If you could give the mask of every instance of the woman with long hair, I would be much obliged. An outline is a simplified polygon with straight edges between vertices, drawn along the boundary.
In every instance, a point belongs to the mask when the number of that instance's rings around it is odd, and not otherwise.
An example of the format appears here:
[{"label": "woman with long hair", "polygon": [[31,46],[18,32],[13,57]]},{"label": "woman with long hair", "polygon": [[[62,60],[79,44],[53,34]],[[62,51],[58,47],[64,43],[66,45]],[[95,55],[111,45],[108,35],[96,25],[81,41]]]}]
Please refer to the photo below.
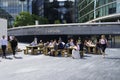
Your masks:
[{"label": "woman with long hair", "polygon": [[108,42],[105,36],[106,35],[101,35],[101,38],[99,42],[100,42],[101,53],[102,53],[104,59],[105,55],[105,51],[108,44]]}]

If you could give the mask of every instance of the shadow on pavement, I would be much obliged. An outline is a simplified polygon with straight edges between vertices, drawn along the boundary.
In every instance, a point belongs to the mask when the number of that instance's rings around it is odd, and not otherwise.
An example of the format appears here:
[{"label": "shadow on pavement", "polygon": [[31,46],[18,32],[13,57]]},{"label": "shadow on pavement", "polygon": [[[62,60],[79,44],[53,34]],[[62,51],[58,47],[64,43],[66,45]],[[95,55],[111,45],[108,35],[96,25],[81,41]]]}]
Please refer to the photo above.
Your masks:
[{"label": "shadow on pavement", "polygon": [[84,55],[84,57],[92,57],[89,55]]},{"label": "shadow on pavement", "polygon": [[15,59],[24,59],[21,57],[15,57]]},{"label": "shadow on pavement", "polygon": [[120,58],[118,57],[107,57],[104,59],[111,59],[120,60]]},{"label": "shadow on pavement", "polygon": [[8,57],[4,58],[7,59],[12,60],[14,58]]}]

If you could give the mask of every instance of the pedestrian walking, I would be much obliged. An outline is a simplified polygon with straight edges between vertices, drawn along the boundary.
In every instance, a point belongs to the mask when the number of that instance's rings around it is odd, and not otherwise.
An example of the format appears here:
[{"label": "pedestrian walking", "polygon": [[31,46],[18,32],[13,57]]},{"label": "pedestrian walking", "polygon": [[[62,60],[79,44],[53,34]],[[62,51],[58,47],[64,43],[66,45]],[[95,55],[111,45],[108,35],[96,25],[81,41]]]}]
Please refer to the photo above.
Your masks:
[{"label": "pedestrian walking", "polygon": [[8,44],[7,37],[6,39],[5,35],[3,35],[0,41],[3,54],[2,52],[2,58],[5,58],[6,60],[6,49]]},{"label": "pedestrian walking", "polygon": [[101,38],[99,42],[100,42],[101,53],[102,53],[104,59],[105,55],[105,51],[107,46],[108,46],[108,42],[105,36],[106,35],[101,35]]},{"label": "pedestrian walking", "polygon": [[13,36],[13,39],[10,41],[12,50],[13,52],[13,57],[15,58],[16,51],[18,44],[18,43],[17,39]]},{"label": "pedestrian walking", "polygon": [[83,54],[84,48],[84,40],[82,38],[81,41],[79,45],[80,45],[80,58],[83,58],[84,56],[84,52]]}]

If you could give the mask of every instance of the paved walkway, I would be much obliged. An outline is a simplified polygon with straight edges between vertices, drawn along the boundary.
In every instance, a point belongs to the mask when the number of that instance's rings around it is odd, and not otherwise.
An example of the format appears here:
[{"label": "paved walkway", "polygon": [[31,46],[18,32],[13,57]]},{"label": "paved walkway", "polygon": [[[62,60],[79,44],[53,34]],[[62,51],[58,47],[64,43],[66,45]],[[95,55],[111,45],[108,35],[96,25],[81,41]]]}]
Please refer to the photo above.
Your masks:
[{"label": "paved walkway", "polygon": [[[1,62],[0,63],[0,80],[120,80],[120,49],[118,48],[112,49],[110,48],[106,50],[107,55],[108,54],[104,60],[101,55],[98,55],[86,54],[84,59],[73,59],[69,57],[68,58],[62,57],[53,57],[42,55],[24,55],[23,52],[19,52],[16,56],[19,57],[16,59],[11,56],[13,55],[6,56],[10,58],[8,59],[1,59],[0,57]],[[24,48],[26,44],[19,44],[20,48]]]}]

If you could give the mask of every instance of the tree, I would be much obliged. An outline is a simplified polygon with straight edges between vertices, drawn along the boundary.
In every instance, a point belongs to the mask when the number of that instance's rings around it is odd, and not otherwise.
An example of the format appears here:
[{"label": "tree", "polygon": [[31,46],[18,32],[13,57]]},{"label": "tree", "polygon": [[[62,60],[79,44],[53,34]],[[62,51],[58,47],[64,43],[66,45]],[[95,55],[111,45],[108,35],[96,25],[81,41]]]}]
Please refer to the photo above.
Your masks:
[{"label": "tree", "polygon": [[48,24],[48,20],[49,19],[45,18],[32,14],[32,17],[34,21],[38,20],[39,24]]},{"label": "tree", "polygon": [[16,17],[14,24],[15,27],[20,26],[33,25],[34,23],[30,13],[26,12],[22,12],[17,16]]},{"label": "tree", "polygon": [[49,21],[45,18],[43,18],[39,16],[32,14],[32,15],[28,12],[21,12],[16,18],[14,22],[14,26],[16,27],[21,26],[34,25],[35,25],[35,21],[38,20],[39,22],[39,24],[47,24],[48,22]]}]

